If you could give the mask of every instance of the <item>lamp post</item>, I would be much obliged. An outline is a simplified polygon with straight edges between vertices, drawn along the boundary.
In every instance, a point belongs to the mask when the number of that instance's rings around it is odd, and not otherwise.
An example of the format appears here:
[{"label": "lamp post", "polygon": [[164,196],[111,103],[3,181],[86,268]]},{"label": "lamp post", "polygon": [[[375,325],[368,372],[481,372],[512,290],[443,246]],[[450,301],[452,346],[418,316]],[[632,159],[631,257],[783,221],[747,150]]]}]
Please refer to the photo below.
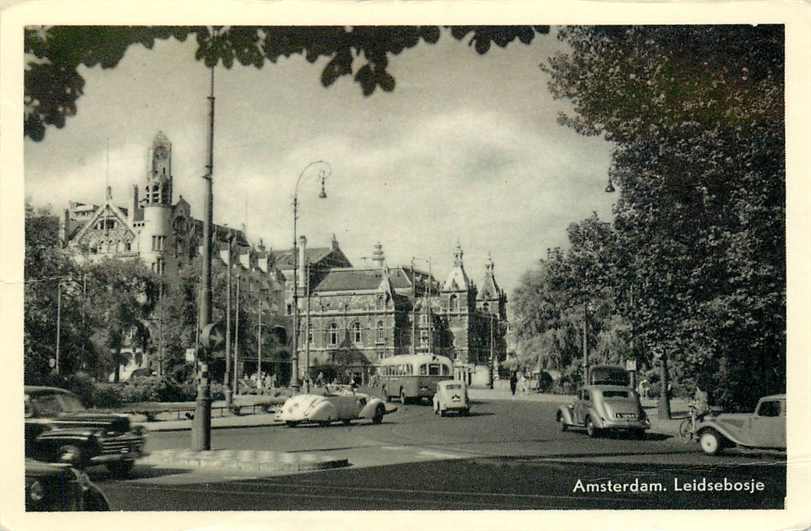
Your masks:
[{"label": "lamp post", "polygon": [[[199,307],[199,328],[204,330],[212,321],[212,296],[211,283],[212,251],[211,245],[213,222],[213,155],[215,104],[214,89],[214,66],[211,66],[210,74],[209,117],[208,153],[207,172],[203,178],[205,182],[205,194],[203,228],[203,246],[201,287],[202,297]],[[211,444],[211,407],[210,386],[207,373],[207,367],[198,365],[199,376],[194,418],[192,428],[192,450],[199,451],[210,450]]]},{"label": "lamp post", "polygon": [[325,190],[325,180],[331,173],[331,167],[329,163],[325,161],[319,160],[310,163],[302,169],[299,175],[294,189],[293,204],[293,255],[294,261],[293,265],[292,324],[292,376],[291,387],[295,389],[299,389],[299,382],[298,375],[299,371],[298,356],[298,324],[297,320],[298,308],[298,281],[297,277],[298,261],[297,226],[299,199],[298,201],[298,189],[303,179],[311,168],[320,166],[318,176],[321,182],[321,189],[318,197],[322,199],[327,197]]}]

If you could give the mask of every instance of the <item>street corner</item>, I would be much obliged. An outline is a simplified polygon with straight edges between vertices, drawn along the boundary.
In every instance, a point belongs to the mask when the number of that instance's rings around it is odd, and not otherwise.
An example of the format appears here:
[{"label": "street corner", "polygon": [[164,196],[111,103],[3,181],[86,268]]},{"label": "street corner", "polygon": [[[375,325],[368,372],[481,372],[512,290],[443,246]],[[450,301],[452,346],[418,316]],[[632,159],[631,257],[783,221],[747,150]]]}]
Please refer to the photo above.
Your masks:
[{"label": "street corner", "polygon": [[284,473],[314,471],[350,466],[349,459],[311,453],[295,453],[260,450],[218,450],[200,451],[171,449],[155,451],[139,462],[144,465],[160,468],[168,466],[185,468],[217,470],[252,473]]}]

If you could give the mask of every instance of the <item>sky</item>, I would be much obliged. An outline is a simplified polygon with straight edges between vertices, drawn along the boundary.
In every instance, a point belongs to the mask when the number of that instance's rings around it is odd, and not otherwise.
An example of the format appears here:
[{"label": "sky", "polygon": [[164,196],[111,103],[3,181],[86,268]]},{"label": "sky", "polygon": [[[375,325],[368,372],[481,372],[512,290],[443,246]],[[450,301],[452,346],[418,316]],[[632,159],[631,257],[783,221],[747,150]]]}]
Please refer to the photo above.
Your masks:
[{"label": "sky", "polygon": [[[557,123],[558,112],[571,110],[567,101],[554,101],[547,88],[548,77],[537,66],[562,46],[552,35],[538,35],[530,47],[516,42],[504,49],[494,47],[484,56],[444,32],[437,45],[422,44],[390,59],[389,70],[396,80],[395,91],[366,97],[348,75],[326,89],[319,83],[324,60],[311,64],[298,56],[262,67],[218,67],[215,72],[216,119],[214,161],[214,222],[238,227],[244,222],[249,240],[277,249],[292,247],[292,199],[298,174],[312,161],[327,160],[333,170],[326,183],[327,199],[319,199],[317,171],[306,173],[299,188],[298,235],[305,234],[311,246],[328,246],[333,232],[351,263],[360,267],[380,241],[390,266],[410,263],[412,256],[431,260],[433,273],[442,280],[450,272],[457,240],[464,251],[465,271],[480,284],[489,252],[493,257],[497,281],[509,294],[549,247],[567,246],[566,227],[597,212],[601,219],[611,219],[611,206],[616,197],[605,193],[611,146],[601,138],[585,138]],[[116,203],[127,207],[133,184],[146,184],[147,150],[158,130],[163,131],[173,144],[174,202],[181,195],[191,203],[193,216],[201,218],[207,143],[209,72],[194,56],[196,41],[159,41],[151,51],[135,44],[115,69],[81,68],[86,84],[76,112],[63,129],[48,128],[44,142],[25,141],[25,195],[36,205],[50,205],[58,213],[71,201],[102,203],[108,182]]]}]

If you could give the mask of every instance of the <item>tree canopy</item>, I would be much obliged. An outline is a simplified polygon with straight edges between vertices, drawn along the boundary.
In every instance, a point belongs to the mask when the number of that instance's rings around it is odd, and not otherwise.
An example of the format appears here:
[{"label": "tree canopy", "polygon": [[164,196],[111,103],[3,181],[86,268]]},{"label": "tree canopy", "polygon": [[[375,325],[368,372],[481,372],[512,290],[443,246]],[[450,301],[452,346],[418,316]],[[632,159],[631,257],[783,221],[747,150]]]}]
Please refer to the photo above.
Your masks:
[{"label": "tree canopy", "polygon": [[620,310],[653,355],[668,354],[675,362],[675,375],[719,391],[718,401],[744,408],[760,395],[785,389],[785,208],[784,45],[783,26],[760,26],[682,26],[570,27],[558,33],[570,50],[549,59],[541,68],[550,75],[550,89],[555,96],[572,101],[574,113],[560,116],[560,122],[585,135],[601,135],[614,144],[610,177],[621,189],[615,208],[615,296]]},{"label": "tree canopy", "polygon": [[[110,68],[117,66],[130,46],[139,44],[151,50],[158,40],[195,38],[197,45],[195,58],[209,68],[219,64],[230,70],[236,64],[261,68],[268,62],[275,63],[281,58],[300,55],[312,64],[323,58],[328,59],[321,72],[320,83],[327,88],[342,76],[352,76],[365,97],[373,94],[378,87],[385,92],[394,91],[396,83],[388,68],[390,58],[424,43],[433,44],[439,40],[442,33],[440,26],[312,26],[308,27],[248,26],[217,27],[197,26],[56,26],[52,27],[30,27],[26,29],[24,47],[27,57],[24,99],[25,111],[24,134],[36,142],[42,140],[48,126],[64,127],[67,117],[75,115],[78,109],[77,102],[84,92],[85,81],[79,72],[79,66]],[[549,26],[454,26],[449,29],[454,39],[467,42],[479,54],[485,54],[493,45],[504,47],[517,40],[525,44],[531,43],[537,33],[549,33]]]}]

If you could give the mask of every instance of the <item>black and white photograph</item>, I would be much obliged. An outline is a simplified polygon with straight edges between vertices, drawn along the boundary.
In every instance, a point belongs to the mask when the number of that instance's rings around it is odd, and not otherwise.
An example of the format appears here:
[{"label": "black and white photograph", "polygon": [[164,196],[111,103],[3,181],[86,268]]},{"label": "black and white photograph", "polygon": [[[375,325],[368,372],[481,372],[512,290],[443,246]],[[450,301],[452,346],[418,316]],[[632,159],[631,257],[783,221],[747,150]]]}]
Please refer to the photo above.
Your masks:
[{"label": "black and white photograph", "polygon": [[[20,304],[4,315],[3,326],[20,337],[6,354],[15,387],[3,395],[10,403],[15,466],[24,470],[12,485],[24,517],[73,511],[151,512],[257,512],[283,521],[313,511],[321,528],[333,518],[403,519],[451,526],[457,513],[474,529],[521,528],[555,510],[561,529],[569,517],[611,509],[611,515],[753,510],[749,525],[772,530],[787,509],[795,437],[787,411],[790,363],[787,310],[787,41],[793,27],[784,20],[756,24],[741,22],[545,24],[541,11],[508,24],[411,23],[224,25],[36,24],[26,18],[15,40],[18,87],[2,96],[22,98],[15,118],[21,180],[18,192],[3,198],[4,210],[13,200],[19,249],[0,260],[19,263],[3,281],[18,291]],[[476,520],[496,510],[506,518]],[[793,373],[804,389],[810,375]]]}]

